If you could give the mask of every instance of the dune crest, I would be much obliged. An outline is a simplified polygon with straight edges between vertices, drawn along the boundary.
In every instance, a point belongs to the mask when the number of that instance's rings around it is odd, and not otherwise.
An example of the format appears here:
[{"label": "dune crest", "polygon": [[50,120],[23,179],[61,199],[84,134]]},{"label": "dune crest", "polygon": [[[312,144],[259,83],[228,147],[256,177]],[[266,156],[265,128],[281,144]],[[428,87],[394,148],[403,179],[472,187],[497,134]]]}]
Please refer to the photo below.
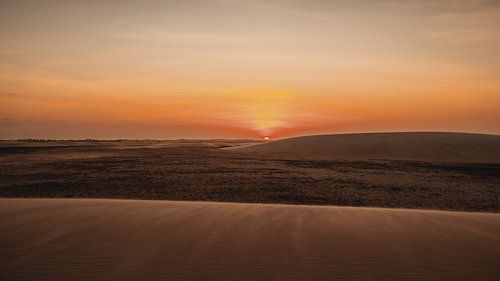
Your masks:
[{"label": "dune crest", "polygon": [[425,161],[486,163],[500,163],[500,136],[480,134],[435,132],[402,132],[400,133],[368,133],[323,135],[307,136],[285,139],[243,147],[233,148],[232,150],[256,155],[292,159],[329,160],[353,160],[376,159]]}]

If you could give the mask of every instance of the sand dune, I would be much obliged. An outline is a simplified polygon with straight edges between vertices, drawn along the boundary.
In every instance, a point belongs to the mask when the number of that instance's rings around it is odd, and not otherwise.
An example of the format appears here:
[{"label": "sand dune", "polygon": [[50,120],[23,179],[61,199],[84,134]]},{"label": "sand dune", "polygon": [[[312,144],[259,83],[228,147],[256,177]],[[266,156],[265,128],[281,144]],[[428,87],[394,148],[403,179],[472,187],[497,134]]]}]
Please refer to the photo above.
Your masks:
[{"label": "sand dune", "polygon": [[247,152],[256,155],[294,159],[306,159],[323,160],[345,159],[349,160],[368,159],[412,160],[425,161],[458,162],[500,163],[500,136],[496,135],[469,134],[461,133],[414,132],[406,133],[372,133],[307,136],[280,140],[266,143],[243,147],[235,148],[234,151]]},{"label": "sand dune", "polygon": [[54,199],[0,199],[0,280],[7,280],[425,280],[498,280],[500,273],[500,215],[492,214],[362,208],[180,202]]}]

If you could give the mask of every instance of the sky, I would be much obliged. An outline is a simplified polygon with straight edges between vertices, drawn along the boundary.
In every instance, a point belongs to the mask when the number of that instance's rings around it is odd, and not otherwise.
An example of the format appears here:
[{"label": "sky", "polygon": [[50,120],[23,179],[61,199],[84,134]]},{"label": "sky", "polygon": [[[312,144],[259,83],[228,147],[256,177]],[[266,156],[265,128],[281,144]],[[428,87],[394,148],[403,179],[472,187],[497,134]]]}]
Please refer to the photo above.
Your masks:
[{"label": "sky", "polygon": [[67,139],[90,138],[114,139],[119,138],[141,139],[210,138],[281,138],[300,135],[355,132],[413,131],[452,131],[500,134],[500,1],[474,0],[366,0],[362,1],[306,0],[235,0],[93,1],[35,1],[0,1],[0,138],[44,138]]}]

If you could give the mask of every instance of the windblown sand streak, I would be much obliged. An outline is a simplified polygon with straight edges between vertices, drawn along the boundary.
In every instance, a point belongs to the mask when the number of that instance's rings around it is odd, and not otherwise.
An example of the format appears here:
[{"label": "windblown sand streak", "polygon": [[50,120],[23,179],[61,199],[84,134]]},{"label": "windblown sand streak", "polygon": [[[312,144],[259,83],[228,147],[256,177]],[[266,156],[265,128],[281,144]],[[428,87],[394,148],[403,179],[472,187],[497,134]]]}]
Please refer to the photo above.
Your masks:
[{"label": "windblown sand streak", "polygon": [[500,253],[500,215],[492,214],[365,208],[180,202],[59,199],[0,199],[0,279],[5,280],[498,280]]}]

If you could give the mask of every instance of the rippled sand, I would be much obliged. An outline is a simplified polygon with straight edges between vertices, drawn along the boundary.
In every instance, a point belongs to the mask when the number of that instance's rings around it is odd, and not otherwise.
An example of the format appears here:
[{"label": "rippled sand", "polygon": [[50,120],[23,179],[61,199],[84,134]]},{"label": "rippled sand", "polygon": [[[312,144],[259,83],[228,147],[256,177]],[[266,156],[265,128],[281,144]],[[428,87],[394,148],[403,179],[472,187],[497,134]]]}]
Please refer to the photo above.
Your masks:
[{"label": "rippled sand", "polygon": [[365,208],[183,202],[76,199],[0,199],[0,280],[500,280],[500,215],[492,214]]}]

